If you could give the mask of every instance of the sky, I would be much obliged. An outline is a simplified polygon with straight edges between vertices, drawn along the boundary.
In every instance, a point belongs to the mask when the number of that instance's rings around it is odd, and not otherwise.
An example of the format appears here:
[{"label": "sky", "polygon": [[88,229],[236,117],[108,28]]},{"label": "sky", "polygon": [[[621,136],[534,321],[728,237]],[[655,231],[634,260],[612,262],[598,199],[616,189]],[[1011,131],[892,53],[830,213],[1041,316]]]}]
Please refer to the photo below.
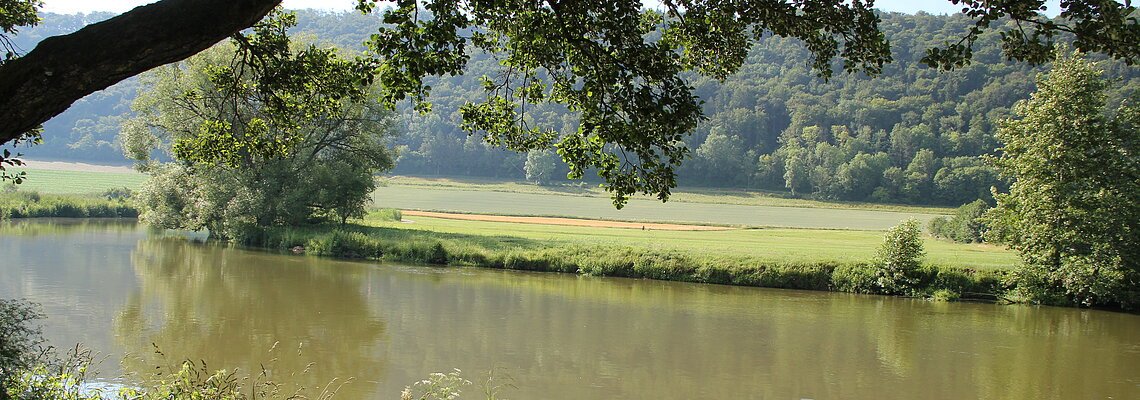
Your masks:
[{"label": "sky", "polygon": [[[44,0],[44,6],[43,11],[66,14],[97,11],[125,12],[137,6],[153,2],[153,0]],[[954,5],[948,0],[877,0],[876,7],[882,10],[913,13],[921,10],[933,14],[957,13],[961,8]],[[283,0],[285,7],[292,9],[301,9],[310,8],[328,10],[349,10],[356,1],[350,0]],[[1052,15],[1056,14],[1058,0],[1051,0],[1047,2],[1050,11],[1046,14]]]}]

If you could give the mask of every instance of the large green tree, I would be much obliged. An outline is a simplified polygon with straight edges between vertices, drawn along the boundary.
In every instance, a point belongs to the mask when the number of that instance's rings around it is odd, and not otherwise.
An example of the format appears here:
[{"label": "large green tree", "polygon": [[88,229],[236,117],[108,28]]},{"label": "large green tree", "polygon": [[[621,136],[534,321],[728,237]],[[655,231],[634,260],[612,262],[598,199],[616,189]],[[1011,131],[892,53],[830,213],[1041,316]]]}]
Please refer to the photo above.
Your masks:
[{"label": "large green tree", "polygon": [[1062,53],[1054,62],[1052,71],[1038,81],[1038,91],[1028,100],[1015,107],[1015,118],[1005,122],[998,132],[999,139],[1005,143],[1001,156],[993,160],[1000,171],[1014,180],[1008,193],[996,195],[997,207],[990,212],[991,223],[999,226],[1010,246],[1020,252],[1025,264],[1019,272],[1020,284],[1031,300],[1085,305],[1112,304],[1130,307],[1140,303],[1140,129],[1140,108],[1130,103],[1111,113],[1105,110],[1105,91],[1108,83],[1094,65],[1077,55]]},{"label": "large green tree", "polygon": [[[293,15],[277,13],[256,25],[253,30],[179,64],[163,67],[145,76],[152,86],[134,102],[137,116],[125,124],[122,140],[125,150],[152,178],[138,194],[142,220],[159,227],[178,229],[209,229],[213,236],[245,240],[260,227],[279,225],[299,225],[315,219],[334,218],[343,223],[348,217],[362,214],[374,186],[373,175],[394,165],[386,145],[391,113],[370,99],[368,74],[361,72],[360,61],[344,58],[335,50],[291,45],[285,30],[295,22]],[[162,164],[153,157],[159,149],[176,161]]]},{"label": "large green tree", "polygon": [[[751,44],[768,34],[801,39],[814,56],[813,65],[821,75],[829,76],[838,57],[844,70],[876,73],[891,57],[870,1],[800,0],[665,0],[659,12],[643,11],[640,1],[549,0],[395,1],[356,0],[361,10],[392,4],[378,33],[369,41],[375,55],[373,72],[382,85],[381,98],[390,102],[410,97],[423,107],[429,89],[423,77],[461,73],[471,46],[502,55],[502,73],[486,82],[487,100],[463,108],[466,129],[484,132],[488,141],[517,151],[555,146],[575,177],[596,169],[619,205],[634,191],[666,198],[675,182],[674,170],[688,153],[682,139],[703,118],[692,88],[681,77],[691,69],[720,79],[738,69]],[[154,67],[187,57],[256,22],[278,4],[279,0],[162,0],[62,37],[46,39],[33,51],[0,67],[0,108],[7,113],[0,121],[0,142],[14,141],[82,96]],[[1023,25],[1004,31],[1008,56],[1033,61],[1045,60],[1056,33],[1073,33],[1076,46],[1133,61],[1140,59],[1140,29],[1131,5],[1101,0],[1064,0],[1059,21],[1045,18],[1041,0],[980,1],[955,0],[975,22],[958,41],[928,52],[926,63],[947,68],[964,64],[971,56],[973,41],[999,18],[1009,17]],[[580,114],[578,131],[560,135],[529,123],[524,113],[530,103],[557,102]]]}]

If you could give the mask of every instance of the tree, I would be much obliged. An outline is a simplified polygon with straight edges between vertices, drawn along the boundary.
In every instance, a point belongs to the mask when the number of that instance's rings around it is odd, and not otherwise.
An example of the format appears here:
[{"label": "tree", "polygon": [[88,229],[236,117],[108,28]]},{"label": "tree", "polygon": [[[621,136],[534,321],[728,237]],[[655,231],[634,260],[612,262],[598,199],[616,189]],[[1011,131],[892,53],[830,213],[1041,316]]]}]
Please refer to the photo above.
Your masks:
[{"label": "tree", "polygon": [[[122,141],[127,152],[152,179],[140,191],[141,219],[161,228],[206,229],[218,237],[244,240],[263,226],[304,224],[314,219],[334,218],[342,223],[349,217],[360,215],[375,186],[373,174],[392,167],[391,155],[386,146],[390,113],[377,103],[368,100],[367,80],[355,74],[357,62],[342,57],[333,49],[293,46],[284,32],[295,22],[290,14],[275,13],[248,32],[177,65],[162,68],[146,76],[154,87],[136,100],[134,107],[138,116],[127,124]],[[177,162],[161,164],[152,157],[156,150],[163,150]]]},{"label": "tree", "polygon": [[[372,73],[382,86],[381,98],[389,102],[410,98],[426,110],[424,76],[461,73],[471,46],[502,55],[503,72],[496,81],[487,80],[488,100],[464,108],[465,129],[484,132],[489,142],[520,151],[556,146],[574,178],[591,169],[597,171],[619,206],[635,191],[665,199],[675,182],[674,170],[688,153],[682,139],[703,117],[693,90],[680,76],[691,69],[720,79],[738,69],[751,44],[769,34],[802,39],[813,55],[813,68],[827,78],[835,58],[841,58],[843,70],[877,73],[891,56],[869,1],[665,0],[662,12],[642,11],[640,1],[516,1],[399,0],[384,15],[385,24],[369,43],[374,50]],[[0,143],[17,140],[82,96],[159,65],[181,60],[256,22],[278,4],[280,0],[162,0],[62,37],[47,39],[33,51],[0,67],[0,106],[7,114],[0,122]],[[1071,33],[1078,46],[1130,61],[1140,60],[1140,30],[1131,5],[1097,0],[1066,1],[1058,22],[1044,18],[1040,0],[963,1],[963,11],[977,23],[956,43],[928,51],[926,63],[946,68],[964,65],[972,55],[972,43],[998,19],[1008,17],[1031,26],[1005,30],[1007,54],[1016,59],[1044,61],[1056,33]],[[562,103],[581,116],[578,131],[561,136],[527,124],[526,105],[545,102]],[[367,11],[376,7],[377,0],[357,0],[358,8]]]},{"label": "tree", "polygon": [[921,236],[921,228],[919,222],[913,218],[905,221],[889,229],[886,233],[875,259],[877,285],[882,293],[889,294],[911,294],[918,282],[917,273],[925,254]]},{"label": "tree", "polygon": [[991,207],[984,201],[980,199],[958,207],[952,218],[940,217],[932,219],[929,224],[929,231],[934,236],[950,239],[957,242],[966,243],[982,242],[987,234],[988,227],[984,218],[986,211]]},{"label": "tree", "polygon": [[1049,74],[1038,78],[1038,90],[1031,98],[1015,107],[1015,118],[1004,122],[998,132],[999,139],[1005,143],[1000,156],[992,160],[1002,174],[1014,180],[1008,193],[996,195],[997,206],[989,215],[991,224],[1004,225],[1009,245],[1020,253],[1024,265],[1018,272],[1019,284],[1030,300],[1084,305],[1111,304],[1130,307],[1140,302],[1140,159],[1140,109],[1134,104],[1127,104],[1112,115],[1106,113],[1104,93],[1108,84],[1093,65],[1076,54],[1060,52]]},{"label": "tree", "polygon": [[705,184],[730,184],[741,177],[746,166],[745,159],[750,158],[746,156],[743,142],[738,136],[731,134],[726,135],[721,127],[714,127],[704,141],[696,150],[695,164],[704,177]]},{"label": "tree", "polygon": [[544,185],[551,182],[557,169],[559,158],[555,152],[548,150],[532,150],[527,153],[526,160],[524,164],[524,169],[526,176],[526,180],[533,182],[539,185]]}]

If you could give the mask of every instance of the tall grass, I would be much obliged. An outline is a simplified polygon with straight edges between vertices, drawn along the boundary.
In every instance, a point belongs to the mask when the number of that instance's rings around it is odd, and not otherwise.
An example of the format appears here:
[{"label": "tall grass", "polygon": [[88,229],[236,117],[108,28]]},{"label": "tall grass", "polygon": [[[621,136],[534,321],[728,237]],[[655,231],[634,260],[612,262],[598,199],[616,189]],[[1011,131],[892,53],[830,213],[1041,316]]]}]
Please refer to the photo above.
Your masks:
[{"label": "tall grass", "polygon": [[0,193],[0,219],[53,217],[66,218],[134,218],[138,216],[138,210],[123,198],[111,199],[100,196],[56,195],[18,191],[14,192]]}]

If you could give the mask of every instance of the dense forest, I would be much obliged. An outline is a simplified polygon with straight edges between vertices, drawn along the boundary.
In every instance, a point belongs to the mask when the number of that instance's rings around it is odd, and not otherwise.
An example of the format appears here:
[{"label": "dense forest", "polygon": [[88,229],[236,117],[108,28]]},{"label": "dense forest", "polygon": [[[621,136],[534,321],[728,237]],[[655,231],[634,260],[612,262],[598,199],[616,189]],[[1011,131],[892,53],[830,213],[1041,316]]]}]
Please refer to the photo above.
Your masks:
[{"label": "dense forest", "polygon": [[[858,74],[837,74],[828,82],[812,73],[809,54],[798,41],[769,37],[753,48],[740,71],[723,82],[694,75],[689,81],[703,101],[707,118],[687,140],[692,156],[679,171],[681,184],[769,190],[822,199],[956,205],[989,198],[990,186],[1004,186],[994,170],[983,162],[980,156],[994,153],[996,122],[1008,116],[1012,105],[1034,91],[1034,76],[1048,68],[1004,61],[997,35],[983,36],[976,46],[973,64],[952,72],[935,71],[918,62],[927,48],[958,39],[969,22],[966,17],[884,13],[881,27],[892,45],[894,59],[877,78]],[[484,96],[479,77],[494,74],[497,61],[491,54],[472,55],[466,75],[433,80],[432,112],[423,114],[401,109],[403,133],[395,140],[399,154],[395,173],[487,177],[556,181],[567,172],[552,153],[517,154],[484,144],[479,136],[459,130],[459,107]],[[116,143],[120,123],[131,116],[130,104],[142,86],[137,79],[131,79],[79,101],[70,110],[45,124],[45,144],[20,150],[32,158],[54,158],[125,163]],[[375,31],[378,17],[357,14],[301,11],[295,33],[348,49],[361,49],[360,43]],[[112,15],[95,13],[74,15],[43,14],[44,23],[17,36],[17,45],[27,50],[44,37],[61,34]],[[1140,90],[1140,72],[1119,63],[1105,61],[1100,64],[1115,84],[1108,93],[1110,108]],[[527,110],[534,123],[566,132],[577,128],[576,117],[555,107],[537,107]]]}]

